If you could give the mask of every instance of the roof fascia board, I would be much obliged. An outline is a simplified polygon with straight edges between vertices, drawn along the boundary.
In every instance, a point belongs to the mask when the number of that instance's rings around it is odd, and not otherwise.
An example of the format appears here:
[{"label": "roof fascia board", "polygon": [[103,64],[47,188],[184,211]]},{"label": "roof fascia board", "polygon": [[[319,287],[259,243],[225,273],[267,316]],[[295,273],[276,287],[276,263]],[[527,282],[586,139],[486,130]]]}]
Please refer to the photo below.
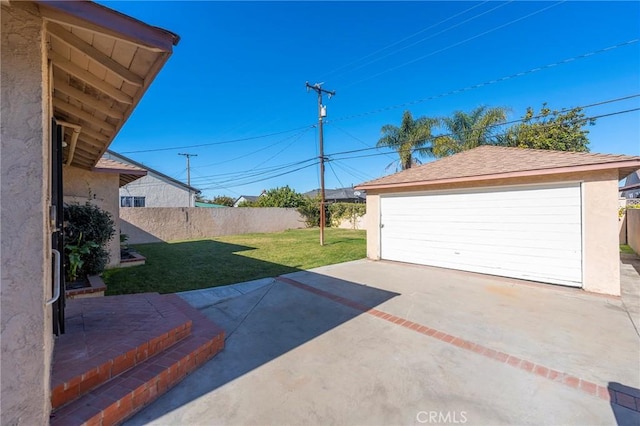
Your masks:
[{"label": "roof fascia board", "polygon": [[111,9],[89,1],[44,1],[40,0],[35,2],[39,7],[43,18],[55,22],[92,31],[151,50],[171,53],[173,48],[179,41],[179,36],[161,28],[154,27]]},{"label": "roof fascia board", "polygon": [[417,186],[429,186],[443,184],[490,180],[512,178],[549,175],[556,174],[562,174],[580,172],[584,172],[635,167],[640,168],[640,160],[630,160],[626,161],[565,167],[558,167],[546,169],[541,169],[483,175],[478,175],[426,181],[417,181],[396,183],[380,184],[362,184],[355,187],[359,190],[395,188],[401,188]]}]

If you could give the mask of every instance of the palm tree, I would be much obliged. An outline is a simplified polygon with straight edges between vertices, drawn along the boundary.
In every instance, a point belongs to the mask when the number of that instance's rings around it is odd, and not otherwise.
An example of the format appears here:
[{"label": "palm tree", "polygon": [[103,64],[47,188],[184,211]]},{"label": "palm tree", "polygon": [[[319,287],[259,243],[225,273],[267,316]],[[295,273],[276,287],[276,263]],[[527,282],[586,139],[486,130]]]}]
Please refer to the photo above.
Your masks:
[{"label": "palm tree", "polygon": [[416,156],[432,155],[430,146],[426,146],[432,139],[431,129],[438,124],[438,119],[426,117],[421,117],[414,120],[410,111],[405,111],[402,120],[400,127],[390,124],[384,125],[381,129],[382,136],[377,143],[377,147],[386,147],[391,148],[399,154],[399,165],[402,170],[409,169],[414,165],[420,163]]},{"label": "palm tree", "polygon": [[447,133],[444,135],[435,137],[433,143],[433,155],[439,158],[451,155],[483,145],[494,145],[499,143],[497,137],[499,125],[505,122],[508,109],[501,107],[490,108],[485,106],[480,106],[468,113],[461,111],[456,111],[452,117],[445,117],[440,119],[440,123]]}]

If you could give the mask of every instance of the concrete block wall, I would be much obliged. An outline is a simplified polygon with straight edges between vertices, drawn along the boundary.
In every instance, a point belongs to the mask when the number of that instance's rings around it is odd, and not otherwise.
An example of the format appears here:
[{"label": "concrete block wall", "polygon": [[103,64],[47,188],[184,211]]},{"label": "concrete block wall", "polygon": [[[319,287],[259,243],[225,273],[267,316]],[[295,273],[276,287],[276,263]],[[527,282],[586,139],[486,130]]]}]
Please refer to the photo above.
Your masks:
[{"label": "concrete block wall", "polygon": [[304,219],[294,208],[184,208],[120,208],[120,228],[122,233],[129,235],[129,244],[136,244],[209,238],[226,235],[278,232],[305,227]]}]

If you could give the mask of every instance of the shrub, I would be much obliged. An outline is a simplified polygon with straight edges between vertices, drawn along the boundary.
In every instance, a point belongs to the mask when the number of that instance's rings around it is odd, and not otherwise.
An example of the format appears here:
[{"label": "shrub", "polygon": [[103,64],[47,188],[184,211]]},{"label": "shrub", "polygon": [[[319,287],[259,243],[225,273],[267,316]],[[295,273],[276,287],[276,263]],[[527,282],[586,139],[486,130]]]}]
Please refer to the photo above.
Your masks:
[{"label": "shrub", "polygon": [[310,198],[304,197],[300,205],[298,206],[297,211],[304,217],[306,226],[309,227],[318,227],[320,224],[320,201],[319,197]]},{"label": "shrub", "polygon": [[329,209],[331,221],[331,226],[338,226],[342,220],[347,219],[351,222],[352,225],[355,225],[357,219],[366,213],[366,204],[362,203],[334,203],[329,205]]},{"label": "shrub", "polygon": [[[98,207],[89,203],[83,205],[75,204],[64,204],[64,230],[65,248],[64,259],[66,271],[71,271],[69,255],[78,253],[77,247],[82,247],[81,254],[81,265],[75,272],[80,276],[97,274],[103,271],[109,259],[109,254],[105,247],[115,233],[114,222],[110,213],[102,210]],[[71,279],[68,273],[66,278]]]}]

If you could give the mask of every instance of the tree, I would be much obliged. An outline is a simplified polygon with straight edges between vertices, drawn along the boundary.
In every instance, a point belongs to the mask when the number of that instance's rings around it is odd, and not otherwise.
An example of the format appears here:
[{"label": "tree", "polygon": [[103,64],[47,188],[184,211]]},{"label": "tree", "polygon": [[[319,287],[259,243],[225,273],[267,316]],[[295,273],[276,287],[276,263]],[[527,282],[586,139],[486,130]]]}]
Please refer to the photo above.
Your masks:
[{"label": "tree", "polygon": [[258,207],[283,207],[298,208],[304,201],[304,196],[287,186],[270,189],[259,197],[255,204]]},{"label": "tree", "polygon": [[534,114],[533,108],[529,107],[521,123],[511,127],[505,136],[503,142],[506,146],[552,150],[585,152],[589,151],[587,134],[590,132],[583,127],[595,124],[595,119],[586,118],[581,108],[576,108],[563,112],[549,109],[544,102],[538,115]]},{"label": "tree", "polygon": [[431,147],[426,145],[432,140],[431,129],[438,123],[437,119],[426,117],[421,117],[414,120],[410,111],[404,111],[400,127],[390,124],[384,125],[381,129],[382,136],[377,143],[377,147],[387,147],[396,151],[399,156],[399,165],[402,170],[411,168],[414,164],[419,164],[418,156],[431,155]]},{"label": "tree", "polygon": [[235,199],[229,196],[221,195],[222,196],[217,196],[213,198],[212,198],[210,202],[214,204],[222,205],[230,207],[234,207],[233,206],[235,202]]},{"label": "tree", "polygon": [[480,106],[468,113],[461,111],[456,111],[452,117],[445,117],[440,119],[440,123],[447,134],[435,137],[433,143],[433,155],[439,158],[451,155],[483,145],[492,145],[499,144],[501,140],[496,136],[499,132],[499,125],[506,121],[507,109],[502,107],[495,107],[491,108],[484,106]]}]

